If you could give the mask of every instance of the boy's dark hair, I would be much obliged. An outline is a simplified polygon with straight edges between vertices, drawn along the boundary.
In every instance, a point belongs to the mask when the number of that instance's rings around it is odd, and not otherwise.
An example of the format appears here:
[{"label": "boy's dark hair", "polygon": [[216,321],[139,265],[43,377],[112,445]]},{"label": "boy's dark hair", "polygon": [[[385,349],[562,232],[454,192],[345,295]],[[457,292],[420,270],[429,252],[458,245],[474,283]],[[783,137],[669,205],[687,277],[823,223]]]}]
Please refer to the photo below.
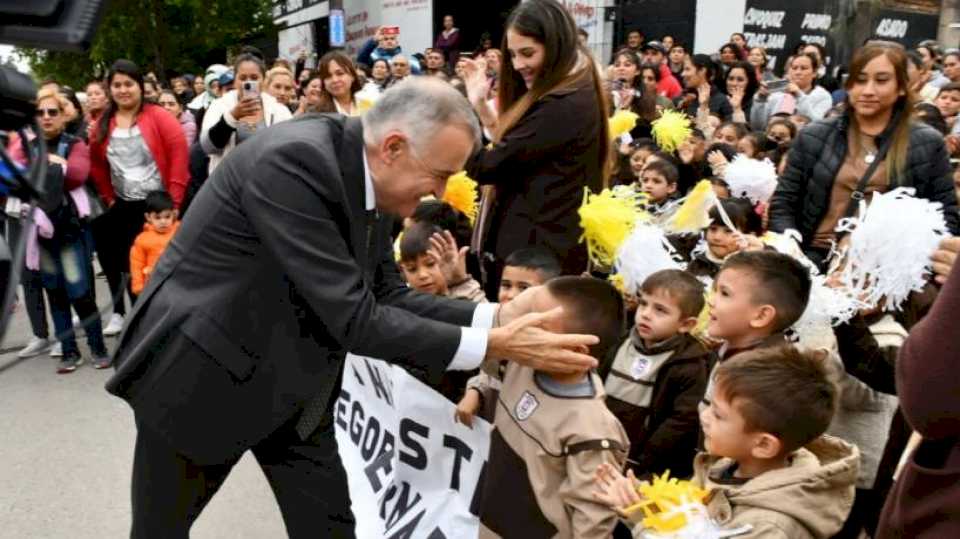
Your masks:
[{"label": "boy's dark hair", "polygon": [[[763,234],[762,220],[759,214],[757,214],[753,205],[748,199],[732,197],[720,201],[722,208],[738,231],[747,234],[753,234],[759,236]],[[708,215],[714,225],[726,226],[718,208],[715,206],[710,209]]]},{"label": "boy's dark hair", "polygon": [[691,138],[696,138],[702,141],[706,141],[706,137],[702,130],[698,128],[692,128],[690,134]]},{"label": "boy's dark hair", "polygon": [[751,131],[748,125],[740,122],[728,121],[724,122],[715,129],[718,131],[729,127],[734,129],[738,140]]},{"label": "boy's dark hair", "polygon": [[732,269],[748,272],[753,276],[756,282],[751,292],[754,304],[771,304],[776,310],[776,317],[773,330],[777,332],[786,330],[798,320],[806,308],[810,296],[811,282],[809,270],[793,257],[775,251],[764,250],[760,251],[743,251],[732,256],[724,262],[721,271]]},{"label": "boy's dark hair", "polygon": [[448,202],[433,199],[420,202],[411,217],[414,222],[425,222],[436,226],[451,233],[456,241],[458,247],[469,246],[472,236],[472,228],[468,217],[454,208]]},{"label": "boy's dark hair", "polygon": [[681,270],[669,269],[656,272],[647,277],[640,287],[640,291],[648,294],[652,294],[659,290],[666,291],[676,302],[680,309],[682,318],[697,317],[703,309],[705,303],[704,292],[704,284],[691,274]]},{"label": "boy's dark hair", "polygon": [[[671,164],[675,167],[678,167],[680,163],[679,159],[673,154],[667,153],[661,150],[656,150],[652,155],[661,160],[667,162]],[[649,163],[649,157],[648,160]]]},{"label": "boy's dark hair", "polygon": [[626,315],[622,296],[618,290],[607,281],[591,277],[571,276],[562,276],[550,280],[545,285],[550,293],[564,308],[565,330],[570,333],[596,335],[599,339],[599,343],[591,347],[590,354],[599,360],[603,359],[611,347],[617,346],[621,336],[625,329]]},{"label": "boy's dark hair", "polygon": [[945,136],[948,134],[949,129],[943,116],[939,109],[934,104],[923,102],[915,105],[915,115],[920,121],[932,127]]},{"label": "boy's dark hair", "polygon": [[783,446],[783,454],[796,450],[821,436],[829,427],[837,407],[838,390],[828,368],[826,354],[820,351],[801,351],[791,344],[777,347],[767,347],[743,353],[719,364],[715,376],[716,391],[735,407],[743,417],[747,431],[764,432],[777,436]]},{"label": "boy's dark hair", "polygon": [[635,150],[642,149],[647,150],[651,152],[655,152],[659,150],[659,147],[653,139],[645,137],[636,139],[630,144],[631,148]]},{"label": "boy's dark hair", "polygon": [[679,178],[679,173],[677,167],[665,160],[658,160],[646,164],[643,170],[643,173],[650,172],[654,172],[662,176],[668,184],[676,184]]},{"label": "boy's dark hair", "polygon": [[549,251],[541,247],[534,247],[516,250],[505,259],[504,266],[513,266],[537,271],[543,281],[545,282],[560,275],[562,270],[557,258]]},{"label": "boy's dark hair", "polygon": [[145,200],[145,213],[158,213],[163,211],[172,210],[176,207],[170,194],[163,190],[157,190],[148,193]]},{"label": "boy's dark hair", "polygon": [[776,125],[781,125],[786,127],[790,132],[791,140],[796,138],[797,132],[796,125],[789,120],[789,116],[785,117],[780,117],[774,118],[769,121],[767,125],[766,131],[769,131],[770,128]]},{"label": "boy's dark hair", "polygon": [[944,92],[953,91],[960,92],[960,83],[956,82],[951,82],[941,87],[938,93],[938,96]]},{"label": "boy's dark hair", "polygon": [[[708,155],[715,151],[720,151],[730,163],[738,153],[735,147],[729,144],[721,142],[717,142],[710,145],[706,150],[705,155]],[[735,123],[730,125],[736,125]]]},{"label": "boy's dark hair", "polygon": [[431,248],[429,240],[433,233],[442,232],[441,228],[427,222],[420,222],[404,230],[400,242],[400,257],[401,261],[411,261],[424,254]]}]

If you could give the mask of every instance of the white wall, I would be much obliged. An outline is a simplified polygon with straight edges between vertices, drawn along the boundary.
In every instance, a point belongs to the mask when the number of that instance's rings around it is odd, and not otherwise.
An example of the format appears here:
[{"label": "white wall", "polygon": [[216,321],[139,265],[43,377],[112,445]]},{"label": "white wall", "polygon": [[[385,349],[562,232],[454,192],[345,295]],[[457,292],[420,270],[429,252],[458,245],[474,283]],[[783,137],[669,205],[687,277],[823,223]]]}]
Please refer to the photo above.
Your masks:
[{"label": "white wall", "polygon": [[746,4],[746,0],[698,0],[697,5],[695,32],[695,53],[713,54],[717,52],[722,45],[728,42],[731,34],[735,32],[742,32]]}]

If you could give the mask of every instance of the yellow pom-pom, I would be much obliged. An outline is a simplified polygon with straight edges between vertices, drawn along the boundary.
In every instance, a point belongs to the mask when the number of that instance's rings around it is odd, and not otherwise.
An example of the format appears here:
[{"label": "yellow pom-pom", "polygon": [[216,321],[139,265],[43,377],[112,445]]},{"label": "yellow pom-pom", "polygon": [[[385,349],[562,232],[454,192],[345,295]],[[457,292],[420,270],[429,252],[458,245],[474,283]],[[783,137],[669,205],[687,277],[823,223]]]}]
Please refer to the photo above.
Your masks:
[{"label": "yellow pom-pom", "polygon": [[361,98],[357,100],[357,110],[361,116],[373,107],[374,102],[369,99]]},{"label": "yellow pom-pom", "polygon": [[702,339],[706,338],[710,317],[710,301],[711,303],[713,293],[712,286],[705,288],[704,295],[704,304],[697,318],[697,323],[692,333],[696,337]]},{"label": "yellow pom-pom", "polygon": [[613,274],[608,277],[608,280],[622,295],[625,291],[625,283],[624,278],[622,274]]},{"label": "yellow pom-pom", "polygon": [[579,210],[580,222],[583,233],[580,240],[586,242],[591,260],[596,264],[603,267],[611,266],[617,251],[640,217],[635,198],[619,196],[607,188],[598,194],[592,194],[589,189],[585,189],[584,201]]},{"label": "yellow pom-pom", "polygon": [[659,118],[651,123],[652,133],[655,140],[658,145],[664,152],[671,153],[675,151],[679,146],[689,138],[692,132],[690,119],[684,113],[671,110],[664,110]]},{"label": "yellow pom-pom", "polygon": [[630,131],[635,127],[639,117],[636,113],[628,110],[619,110],[608,120],[610,138],[613,140]]},{"label": "yellow pom-pom", "polygon": [[701,180],[689,193],[685,198],[683,203],[672,217],[666,224],[665,228],[668,232],[676,234],[691,233],[697,233],[709,226],[709,210],[716,201],[716,196],[709,180]]},{"label": "yellow pom-pom", "polygon": [[688,504],[702,504],[710,492],[689,481],[669,477],[669,470],[662,475],[654,477],[652,483],[643,481],[637,489],[644,499],[639,503],[624,510],[626,514],[641,508],[646,516],[642,521],[645,528],[654,530],[659,533],[668,533],[680,531],[688,524],[686,514],[675,509]]},{"label": "yellow pom-pom", "polygon": [[442,200],[468,217],[471,224],[474,224],[478,211],[478,186],[477,182],[468,177],[465,172],[461,172],[449,177]]}]

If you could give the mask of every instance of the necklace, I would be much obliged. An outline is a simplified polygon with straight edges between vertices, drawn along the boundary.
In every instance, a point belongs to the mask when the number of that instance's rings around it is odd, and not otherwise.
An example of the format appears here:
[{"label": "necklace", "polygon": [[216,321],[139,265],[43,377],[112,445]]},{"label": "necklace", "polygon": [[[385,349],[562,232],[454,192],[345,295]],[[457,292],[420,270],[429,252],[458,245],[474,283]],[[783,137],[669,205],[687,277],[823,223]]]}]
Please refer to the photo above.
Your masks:
[{"label": "necklace", "polygon": [[877,153],[875,144],[873,144],[874,148],[872,150],[867,147],[867,144],[865,144],[865,140],[871,140],[875,137],[873,136],[861,134],[860,141],[861,149],[864,155],[863,159],[866,164],[869,165],[873,164],[876,159]]}]

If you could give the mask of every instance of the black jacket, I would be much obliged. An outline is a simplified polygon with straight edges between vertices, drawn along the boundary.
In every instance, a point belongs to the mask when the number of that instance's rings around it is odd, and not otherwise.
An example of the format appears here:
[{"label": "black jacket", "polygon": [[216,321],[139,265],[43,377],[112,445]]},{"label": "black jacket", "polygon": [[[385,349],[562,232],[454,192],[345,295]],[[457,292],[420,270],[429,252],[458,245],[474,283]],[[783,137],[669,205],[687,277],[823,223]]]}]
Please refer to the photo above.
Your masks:
[{"label": "black jacket", "polygon": [[[794,228],[802,234],[804,250],[808,248],[815,232],[827,212],[834,180],[847,154],[849,118],[845,115],[814,122],[801,131],[792,145],[786,169],[778,181],[778,187],[772,199],[769,214],[769,229],[776,232]],[[907,161],[903,177],[896,179],[896,186],[914,187],[918,197],[942,203],[949,231],[955,235],[960,233],[960,220],[957,213],[957,200],[953,185],[949,160],[943,137],[933,129],[923,124],[914,123],[911,127]],[[876,138],[878,147],[890,133],[889,129]]]},{"label": "black jacket", "polygon": [[602,131],[602,115],[590,76],[587,72],[573,87],[552,93],[535,103],[498,144],[482,151],[468,162],[466,169],[470,177],[482,184],[496,185],[496,197],[488,219],[489,228],[485,236],[483,250],[501,261],[518,249],[537,246],[549,249],[559,259],[564,274],[578,274],[586,270],[586,248],[578,241],[582,234],[579,223],[578,210],[583,200],[585,186],[598,193],[602,187],[604,157],[601,152],[600,139],[608,135]]},{"label": "black jacket", "polygon": [[[727,121],[731,119],[733,111],[726,93],[716,86],[711,86],[711,92],[710,99],[708,104],[710,112],[719,115],[723,121]],[[696,118],[699,105],[699,100],[695,99],[683,110],[692,118]],[[682,95],[678,99],[682,100]]]},{"label": "black jacket", "polygon": [[[629,463],[638,476],[648,477],[652,474],[660,474],[669,469],[672,477],[686,478],[692,475],[693,459],[696,453],[699,430],[699,418],[698,405],[704,396],[715,355],[693,337],[687,335],[679,343],[673,354],[661,368],[657,375],[649,408],[642,408],[608,395],[606,401],[608,407],[622,423],[630,439]],[[610,376],[630,377],[629,373],[620,373],[611,369],[614,357],[620,346],[613,347],[610,355],[604,363],[602,375],[605,380]]]},{"label": "black jacket", "polygon": [[199,465],[225,462],[264,439],[316,399],[335,399],[339,393],[339,377],[347,351],[416,366],[440,378],[461,341],[460,325],[470,326],[475,304],[416,293],[402,282],[393,255],[390,218],[377,218],[365,209],[362,127],[358,118],[309,115],[273,126],[245,143],[243,152],[232,152],[209,178],[156,267],[126,326],[116,353],[117,372],[107,383],[108,391],[129,401],[140,428],[149,428]]}]

